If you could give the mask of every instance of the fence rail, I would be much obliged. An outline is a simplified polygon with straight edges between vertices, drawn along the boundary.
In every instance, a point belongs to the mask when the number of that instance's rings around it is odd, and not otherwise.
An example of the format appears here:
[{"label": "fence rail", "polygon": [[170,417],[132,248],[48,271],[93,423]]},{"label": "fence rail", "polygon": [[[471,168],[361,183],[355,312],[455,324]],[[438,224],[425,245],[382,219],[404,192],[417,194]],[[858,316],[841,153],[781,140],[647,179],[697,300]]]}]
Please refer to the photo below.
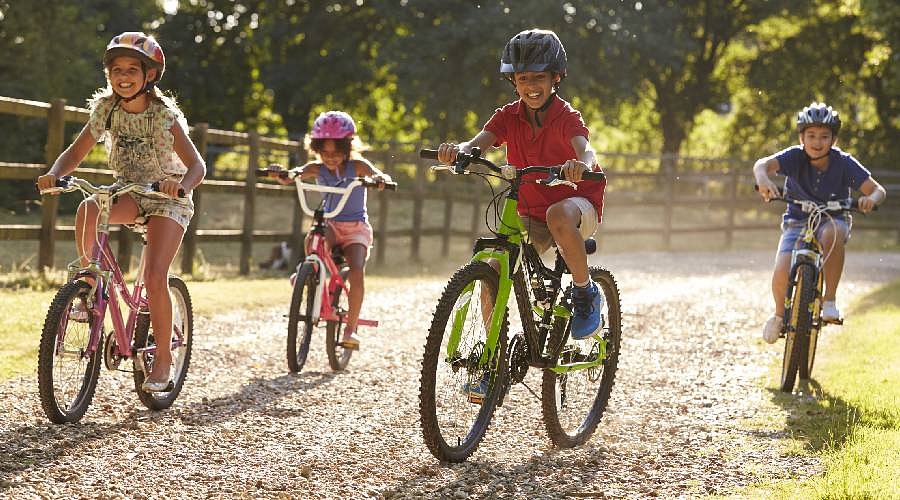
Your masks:
[{"label": "fence rail", "polygon": [[[635,172],[608,170],[609,184],[606,199],[606,211],[636,206],[664,208],[657,224],[644,227],[600,227],[601,236],[632,235],[659,235],[665,247],[669,249],[673,235],[708,233],[722,233],[725,237],[725,247],[731,247],[735,232],[773,229],[773,223],[738,224],[738,209],[758,207],[760,202],[745,188],[753,183],[748,161],[681,158],[671,164],[687,161],[700,165],[725,165],[724,170],[680,171],[673,168],[658,172]],[[451,238],[460,237],[471,239],[485,232],[482,213],[489,200],[470,185],[450,182],[435,189],[427,179],[427,173],[414,151],[370,151],[369,156],[387,172],[394,174],[401,165],[413,165],[411,181],[397,192],[376,194],[373,198],[376,265],[384,264],[387,241],[401,237],[410,239],[410,258],[415,261],[421,259],[421,237],[441,237],[441,255],[448,255]],[[193,273],[197,246],[205,242],[240,242],[239,268],[242,275],[250,272],[252,242],[289,241],[293,248],[302,248],[304,214],[295,203],[290,229],[283,231],[258,230],[254,222],[258,197],[295,197],[295,187],[237,180],[206,179],[194,192],[195,215],[186,231],[182,251],[182,272]],[[89,117],[89,110],[65,105],[64,99],[47,103],[0,97],[0,114],[47,118],[46,164],[0,163],[0,179],[32,180],[45,171],[64,149],[64,127],[66,122],[85,123]],[[263,151],[282,151],[302,157],[301,144],[297,141],[261,137],[257,132],[245,133],[212,129],[202,123],[191,128],[191,137],[204,159],[209,146],[241,146],[247,148],[246,179],[255,179],[254,171],[259,166]],[[42,225],[0,225],[0,240],[39,240],[39,266],[53,266],[55,240],[60,237],[69,238],[74,228],[57,224],[58,196],[45,196],[42,201]],[[204,193],[227,193],[244,196],[242,228],[224,229],[201,228]],[[682,226],[673,217],[674,208],[725,209],[725,223]],[[900,241],[900,218],[895,215],[900,205],[894,196],[885,208],[889,213],[875,221],[855,225],[855,229],[896,231]],[[402,201],[412,202],[410,228],[388,229],[392,205]],[[425,228],[423,213],[426,205],[443,204],[442,226]],[[109,182],[113,179],[110,170],[79,167],[78,175],[94,182]],[[132,239],[129,231],[118,231],[120,263],[128,265]],[[900,187],[900,172],[877,172],[890,191]],[[603,158],[614,158],[616,163],[653,158],[647,155],[607,155]],[[459,217],[469,217],[468,229],[454,228],[452,222]]]}]

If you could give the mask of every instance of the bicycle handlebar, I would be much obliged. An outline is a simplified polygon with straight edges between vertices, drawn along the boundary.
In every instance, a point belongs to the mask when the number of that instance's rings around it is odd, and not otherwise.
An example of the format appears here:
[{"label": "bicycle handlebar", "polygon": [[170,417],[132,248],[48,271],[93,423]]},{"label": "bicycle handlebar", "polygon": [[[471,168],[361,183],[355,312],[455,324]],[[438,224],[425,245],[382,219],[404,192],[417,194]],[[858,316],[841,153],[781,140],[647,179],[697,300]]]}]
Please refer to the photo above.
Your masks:
[{"label": "bicycle handlebar", "polygon": [[[40,190],[40,194],[45,195],[61,194],[80,190],[90,195],[97,194],[108,194],[112,196],[126,194],[134,192],[139,195],[159,199],[171,199],[173,198],[159,190],[159,182],[155,182],[150,185],[134,183],[130,183],[119,186],[114,185],[108,186],[96,186],[84,179],[81,179],[74,176],[64,176],[56,179],[56,186],[44,190]],[[183,188],[179,188],[178,193],[179,198],[185,197],[185,192]]]},{"label": "bicycle handlebar", "polygon": [[[851,199],[849,203],[840,200],[832,201],[822,204],[808,200],[797,200],[785,197],[779,190],[779,196],[771,198],[768,201],[780,201],[789,204],[794,204],[799,206],[807,213],[812,211],[812,208],[822,211],[831,212],[837,212],[850,211],[862,213],[858,207],[858,199]],[[878,211],[878,206],[874,204],[872,211]],[[754,187],[755,191],[759,191],[759,186],[755,184]]]},{"label": "bicycle handlebar", "polygon": [[278,165],[267,168],[254,170],[257,177],[263,177],[287,179],[293,179],[297,188],[299,201],[303,211],[310,216],[315,216],[315,211],[310,209],[306,202],[305,191],[337,194],[342,196],[334,209],[322,214],[326,220],[334,217],[341,212],[354,188],[361,186],[368,188],[377,188],[381,187],[395,192],[399,184],[392,182],[377,182],[370,176],[350,178],[351,182],[344,187],[325,186],[302,182],[297,170],[283,170]]},{"label": "bicycle handlebar", "polygon": [[[520,179],[525,175],[532,173],[545,173],[550,174],[547,178],[535,182],[551,186],[562,184],[576,186],[572,182],[560,178],[562,165],[548,166],[531,166],[519,168],[508,165],[499,166],[481,156],[480,148],[473,148],[470,154],[459,152],[453,165],[445,168],[455,174],[468,174],[467,166],[472,163],[479,164],[487,167],[494,172],[500,174],[508,180]],[[606,178],[604,172],[584,171],[582,175],[582,180],[602,181]],[[438,160],[438,151],[431,149],[423,149],[419,151],[420,158]],[[513,174],[511,169],[515,169]]]}]

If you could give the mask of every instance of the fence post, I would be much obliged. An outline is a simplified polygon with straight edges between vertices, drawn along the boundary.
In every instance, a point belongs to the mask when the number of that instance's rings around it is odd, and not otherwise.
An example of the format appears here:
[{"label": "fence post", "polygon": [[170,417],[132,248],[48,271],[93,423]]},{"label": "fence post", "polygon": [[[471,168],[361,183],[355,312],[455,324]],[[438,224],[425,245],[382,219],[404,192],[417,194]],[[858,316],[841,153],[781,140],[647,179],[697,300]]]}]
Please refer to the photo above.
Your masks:
[{"label": "fence post", "polygon": [[668,160],[664,157],[662,162],[664,166],[664,170],[662,173],[665,184],[664,189],[664,195],[663,234],[663,246],[665,250],[671,250],[671,239],[675,189],[674,182],[675,184],[677,165],[677,157],[668,153],[663,154],[672,157]]},{"label": "fence post", "polygon": [[[375,248],[376,254],[376,265],[382,267],[385,262],[387,247],[387,234],[389,207],[389,197],[384,190],[378,193],[378,211],[377,226],[375,229],[375,241],[377,244]],[[382,166],[382,171],[389,175],[394,174],[394,156],[388,152]]]},{"label": "fence post", "polygon": [[[182,248],[182,260],[181,269],[183,274],[188,274],[193,275],[195,271],[195,260],[197,244],[197,230],[201,216],[202,191],[198,185],[191,194],[194,206],[194,213],[186,230]],[[208,139],[208,123],[199,123],[195,125],[191,134],[193,142],[205,164],[206,159]]]},{"label": "fence post", "polygon": [[256,176],[255,171],[257,167],[260,153],[260,137],[258,131],[249,131],[249,144],[248,165],[245,186],[244,215],[241,242],[240,265],[239,273],[242,275],[248,275],[250,271],[250,263],[252,255],[252,248],[254,224],[256,189]]},{"label": "fence post", "polygon": [[[291,250],[291,260],[288,266],[293,266],[305,257],[304,233],[303,228],[305,214],[302,209],[297,200],[295,199],[293,205],[291,236],[290,246]],[[300,165],[306,164],[307,154],[303,146],[303,140],[300,141],[298,158]],[[292,190],[296,191],[295,187],[291,186]]]},{"label": "fence post", "polygon": [[[54,264],[55,234],[56,223],[59,200],[59,196],[42,196],[42,221],[40,234],[39,255],[38,263],[41,269],[52,268]],[[48,113],[48,134],[45,149],[46,164],[50,168],[64,148],[65,136],[65,99],[54,99]]]},{"label": "fence post", "polygon": [[449,192],[445,197],[444,218],[444,225],[442,239],[441,255],[446,258],[449,254],[449,250],[452,227],[453,197]]},{"label": "fence post", "polygon": [[727,210],[727,227],[725,235],[725,248],[730,250],[733,246],[733,238],[735,226],[735,219],[736,205],[738,201],[738,166],[732,163],[729,170],[729,190],[728,194],[730,201]]},{"label": "fence post", "polygon": [[425,170],[417,165],[414,171],[414,199],[410,253],[410,257],[413,262],[420,262],[420,249],[422,225],[422,215],[424,202],[423,198],[424,192]]}]

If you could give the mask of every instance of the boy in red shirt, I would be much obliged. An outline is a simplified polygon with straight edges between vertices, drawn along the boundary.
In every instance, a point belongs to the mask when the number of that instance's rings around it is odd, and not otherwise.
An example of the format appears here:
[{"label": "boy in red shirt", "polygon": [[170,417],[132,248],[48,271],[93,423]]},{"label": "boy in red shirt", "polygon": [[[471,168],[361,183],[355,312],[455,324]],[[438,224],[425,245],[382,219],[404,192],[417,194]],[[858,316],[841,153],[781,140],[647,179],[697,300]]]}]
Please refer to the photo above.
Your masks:
[{"label": "boy in red shirt", "polygon": [[572,275],[574,284],[569,298],[574,306],[571,335],[575,339],[588,338],[599,329],[602,297],[589,275],[584,240],[595,232],[601,219],[605,181],[581,181],[582,173],[591,170],[600,171],[594,152],[588,141],[589,133],[579,113],[557,95],[559,83],[566,75],[566,51],[553,31],[533,29],[521,32],[510,39],[501,56],[500,72],[513,84],[520,99],[498,109],[480,132],[470,140],[461,144],[445,143],[438,148],[438,160],[452,165],[459,151],[469,153],[474,146],[485,150],[507,143],[507,162],[515,167],[563,165],[562,174],[568,180],[578,183],[578,190],[562,185],[550,187],[533,182],[538,176],[524,178],[520,188],[519,214],[532,244],[540,254],[546,251],[555,241]]}]

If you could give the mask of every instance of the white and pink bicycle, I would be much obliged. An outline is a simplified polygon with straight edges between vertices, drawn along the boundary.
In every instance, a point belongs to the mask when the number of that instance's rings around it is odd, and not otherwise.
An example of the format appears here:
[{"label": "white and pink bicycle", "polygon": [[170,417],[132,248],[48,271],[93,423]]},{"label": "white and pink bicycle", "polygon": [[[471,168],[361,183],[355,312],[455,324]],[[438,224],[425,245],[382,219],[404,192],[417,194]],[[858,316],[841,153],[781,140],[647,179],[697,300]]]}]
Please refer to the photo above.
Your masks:
[{"label": "white and pink bicycle", "polygon": [[[345,187],[322,186],[303,182],[295,171],[286,171],[276,166],[258,170],[255,174],[259,177],[294,179],[302,211],[313,217],[308,255],[297,266],[288,318],[287,357],[290,372],[299,372],[303,368],[308,356],[313,329],[324,324],[326,333],[326,348],[330,367],[336,371],[345,370],[354,350],[342,346],[341,339],[349,310],[346,278],[349,270],[340,248],[334,246],[329,253],[326,244],[326,220],[334,217],[341,212],[353,190],[358,187],[376,188],[381,185],[369,177],[356,177]],[[341,196],[335,207],[326,212],[322,203],[314,209],[309,208],[305,195],[307,191],[336,194]],[[358,326],[377,327],[379,321],[359,318]],[[384,183],[384,189],[396,190],[397,183]]]}]

